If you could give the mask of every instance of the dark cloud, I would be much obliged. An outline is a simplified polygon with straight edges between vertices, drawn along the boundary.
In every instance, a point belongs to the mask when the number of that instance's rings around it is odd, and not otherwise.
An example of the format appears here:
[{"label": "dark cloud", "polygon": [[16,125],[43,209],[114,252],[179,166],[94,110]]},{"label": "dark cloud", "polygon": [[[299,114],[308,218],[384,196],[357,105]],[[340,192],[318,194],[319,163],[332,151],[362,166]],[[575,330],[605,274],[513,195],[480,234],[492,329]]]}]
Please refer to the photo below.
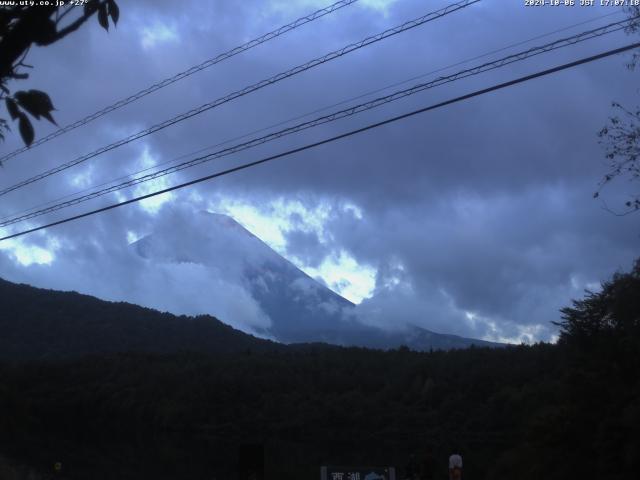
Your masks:
[{"label": "dark cloud", "polygon": [[[173,203],[151,212],[135,205],[24,238],[23,244],[47,248],[58,245],[52,265],[21,267],[3,251],[0,275],[54,288],[77,288],[113,299],[125,296],[132,283],[127,239],[163,228],[188,231],[200,221],[192,213],[226,198],[260,207],[276,200],[301,202],[309,211],[324,204],[330,209],[321,239],[302,214],[291,214],[285,235],[288,254],[313,267],[341,250],[378,271],[375,295],[359,308],[365,318],[381,324],[412,322],[440,331],[479,336],[549,338],[555,332],[548,322],[558,318],[557,309],[617,269],[627,268],[638,251],[637,217],[613,217],[591,196],[606,168],[596,134],[611,112],[610,101],[637,104],[636,73],[625,71],[623,55],[438,110],[177,193]],[[4,215],[149,166],[143,161],[159,163],[332,104],[564,26],[613,12],[605,8],[528,9],[517,2],[484,2],[265,89],[92,160],[85,165],[2,198],[0,212]],[[27,87],[50,91],[59,124],[67,123],[320,6],[321,2],[121,2],[121,23],[107,34],[95,22],[51,48],[34,49],[29,59],[36,67]],[[386,11],[357,4],[174,85],[8,162],[0,174],[0,186],[9,184],[361,38],[447,4],[443,2],[391,2]],[[501,70],[438,88],[358,117],[331,124],[172,177],[170,183],[291,148],[423,106],[631,41],[624,33],[525,61]],[[152,277],[135,299],[178,311],[187,311],[178,301],[162,303],[161,277]],[[618,19],[619,14],[517,48],[523,49]],[[163,273],[166,283],[173,274],[193,286],[205,279],[187,268]],[[605,191],[605,202],[617,204],[632,186],[620,182]],[[21,145],[15,134],[2,146],[6,152]],[[113,196],[90,203],[95,207],[117,199]],[[108,256],[111,267],[108,275],[100,273]],[[38,124],[38,136],[54,128]],[[343,206],[354,205],[362,214],[357,215]]]},{"label": "dark cloud", "polygon": [[287,234],[287,252],[303,261],[307,265],[316,269],[321,264],[328,252],[326,247],[322,245],[316,232],[307,232],[295,230]]}]

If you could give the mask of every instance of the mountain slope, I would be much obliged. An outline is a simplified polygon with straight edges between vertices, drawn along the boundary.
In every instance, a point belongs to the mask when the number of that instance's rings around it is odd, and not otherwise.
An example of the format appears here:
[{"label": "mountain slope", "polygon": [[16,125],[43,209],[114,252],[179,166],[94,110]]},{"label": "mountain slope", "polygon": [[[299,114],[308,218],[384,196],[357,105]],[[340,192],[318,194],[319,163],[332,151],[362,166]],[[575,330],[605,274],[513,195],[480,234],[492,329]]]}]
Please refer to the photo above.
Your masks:
[{"label": "mountain slope", "polygon": [[169,353],[185,350],[213,353],[228,353],[248,350],[261,351],[276,348],[277,344],[267,340],[259,339],[234,329],[211,316],[201,316],[195,317],[177,316],[122,302],[109,302],[74,292],[63,292],[41,289],[21,284],[16,284],[0,279],[0,359],[15,360],[28,360],[73,357],[82,355],[127,352]]},{"label": "mountain slope", "polygon": [[152,262],[193,263],[216,272],[227,280],[236,282],[248,291],[271,321],[268,327],[254,328],[256,333],[287,343],[304,342],[324,342],[332,344],[378,348],[396,348],[402,344],[416,350],[466,348],[473,344],[480,346],[499,346],[494,343],[451,335],[438,334],[416,326],[409,326],[403,330],[389,331],[360,323],[353,314],[355,305],[310,277],[276,252],[229,216],[202,211],[198,227],[185,232],[164,232],[147,235],[132,245],[140,256]]},{"label": "mountain slope", "polygon": [[[245,308],[241,314],[247,321],[238,324],[247,325],[258,335],[289,344],[319,343],[387,349],[405,345],[414,350],[465,348],[471,345],[498,346],[492,343],[450,335],[437,334],[413,325],[401,330],[389,331],[360,323],[353,304],[307,275],[229,217],[203,212],[204,218],[189,230],[178,228],[149,235],[132,244],[134,251],[144,259],[144,268],[159,269],[167,283],[155,285],[154,295],[159,288],[186,304],[208,295],[216,300],[208,303],[215,308],[222,301],[232,306],[254,301],[258,313],[265,317],[253,322],[248,318],[255,310]],[[0,359],[18,360],[75,357],[80,355],[125,352],[169,353],[184,350],[212,353],[226,353],[248,350],[283,349],[282,345],[252,336],[223,323],[211,315],[178,316],[122,302],[114,303],[73,292],[60,292],[11,283],[0,279]],[[173,287],[188,280],[183,276],[192,269],[164,268],[175,264],[188,264],[207,273],[191,287],[177,290]],[[213,292],[221,286],[232,287],[227,291]]]}]

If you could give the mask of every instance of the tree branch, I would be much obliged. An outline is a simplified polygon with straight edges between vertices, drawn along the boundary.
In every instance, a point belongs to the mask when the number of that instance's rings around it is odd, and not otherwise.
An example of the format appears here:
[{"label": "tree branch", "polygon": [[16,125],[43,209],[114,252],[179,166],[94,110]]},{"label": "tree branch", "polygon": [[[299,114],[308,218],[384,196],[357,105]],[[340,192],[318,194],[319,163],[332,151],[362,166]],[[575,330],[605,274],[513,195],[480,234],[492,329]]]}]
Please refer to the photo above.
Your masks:
[{"label": "tree branch", "polygon": [[88,10],[81,16],[73,22],[67,26],[57,32],[56,36],[47,44],[53,43],[63,38],[69,34],[72,33],[82,26],[98,9],[101,5],[106,4],[106,0],[102,0],[96,4],[92,4],[89,10]]}]

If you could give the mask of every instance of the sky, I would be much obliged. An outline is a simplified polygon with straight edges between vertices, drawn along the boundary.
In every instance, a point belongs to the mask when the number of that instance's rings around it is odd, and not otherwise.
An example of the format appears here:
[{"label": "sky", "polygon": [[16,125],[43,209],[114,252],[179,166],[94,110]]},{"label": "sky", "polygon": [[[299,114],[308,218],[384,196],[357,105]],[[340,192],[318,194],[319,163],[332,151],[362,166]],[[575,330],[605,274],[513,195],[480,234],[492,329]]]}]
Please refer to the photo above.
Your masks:
[{"label": "sky", "polygon": [[[0,243],[0,278],[53,289],[74,290],[111,300],[124,300],[178,313],[210,313],[244,330],[268,321],[243,286],[187,266],[150,265],[134,257],[130,244],[150,233],[172,230],[183,234],[166,236],[173,243],[202,228],[200,210],[228,214],[304,271],[352,301],[366,321],[391,328],[412,323],[437,332],[510,342],[555,341],[560,309],[618,271],[628,270],[638,254],[640,215],[612,215],[639,186],[622,178],[606,187],[598,200],[592,197],[608,167],[597,134],[613,113],[612,100],[634,108],[638,103],[637,72],[625,68],[631,54],[619,55],[426,113],[230,175],[101,214]],[[322,114],[293,119],[344,102],[348,105],[395,90],[624,18],[620,7],[526,7],[522,1],[484,0],[469,7],[387,39],[233,101],[0,198],[0,216],[5,217],[34,206],[194,153],[259,130],[248,139]],[[34,66],[29,80],[11,85],[14,89],[38,88],[51,94],[58,125],[65,125],[330,3],[323,0],[120,1],[120,23],[106,33],[95,20],[53,46],[32,49],[26,61]],[[0,171],[0,188],[10,185],[193,108],[359,40],[448,5],[448,1],[363,0],[198,73],[4,163]],[[637,41],[633,36],[620,32],[429,90],[354,117],[331,123],[1,231],[5,234],[164,188],[248,161],[252,161],[536,71]],[[586,23],[465,63],[459,63],[582,22]],[[8,153],[22,145],[15,132],[0,147]],[[36,124],[36,139],[56,129],[41,121]],[[193,248],[207,250],[210,246],[198,242]]]}]

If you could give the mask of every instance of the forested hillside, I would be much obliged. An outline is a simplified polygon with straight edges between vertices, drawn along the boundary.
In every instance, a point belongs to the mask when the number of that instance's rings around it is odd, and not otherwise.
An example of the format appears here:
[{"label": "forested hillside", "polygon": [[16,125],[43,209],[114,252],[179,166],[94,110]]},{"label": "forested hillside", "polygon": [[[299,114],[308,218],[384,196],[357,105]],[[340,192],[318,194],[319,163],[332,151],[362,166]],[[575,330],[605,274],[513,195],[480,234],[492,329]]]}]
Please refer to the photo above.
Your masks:
[{"label": "forested hillside", "polygon": [[0,317],[0,360],[47,360],[77,357],[83,355],[134,351],[154,353],[173,353],[185,350],[193,351],[227,353],[252,349],[258,351],[274,348],[277,344],[245,334],[208,315],[194,317],[178,316],[122,302],[108,302],[74,292],[61,292],[12,283],[0,279],[0,302],[2,310]]},{"label": "forested hillside", "polygon": [[[65,292],[36,288],[28,285],[11,283],[0,279],[0,303],[2,310],[0,317],[0,360],[12,361],[69,359],[87,355],[135,352],[170,354],[185,351],[213,354],[252,351],[259,352],[286,348],[283,344],[255,337],[233,328],[210,315],[190,316],[179,316],[123,302],[110,302],[75,292]],[[398,347],[405,342],[416,349],[437,349],[463,348],[472,344],[501,347],[505,345],[451,335],[437,334],[415,326],[406,331],[387,331],[370,327],[356,322],[328,317],[311,319],[304,315],[310,309],[301,307],[297,310],[282,311],[275,314],[287,316],[288,339],[306,343],[310,337],[312,343],[318,338],[310,332],[324,332],[319,337],[346,341],[350,345],[363,343],[381,348]],[[277,304],[278,298],[287,298],[287,293],[270,299]]]},{"label": "forested hillside", "polygon": [[0,367],[0,427],[5,455],[19,464],[36,465],[43,473],[56,461],[62,461],[66,468],[57,477],[71,479],[181,478],[186,471],[190,478],[233,478],[238,445],[257,442],[265,445],[267,478],[317,478],[321,464],[390,464],[402,469],[411,453],[428,460],[424,478],[446,478],[446,459],[454,448],[460,449],[465,461],[465,479],[515,478],[525,480],[580,478],[628,479],[640,471],[640,304],[640,262],[631,273],[617,275],[598,293],[589,294],[562,312],[560,344],[418,353],[403,348],[391,351],[306,346],[295,349],[210,355],[187,353],[173,355],[123,354],[90,357],[54,363],[6,364]]}]

